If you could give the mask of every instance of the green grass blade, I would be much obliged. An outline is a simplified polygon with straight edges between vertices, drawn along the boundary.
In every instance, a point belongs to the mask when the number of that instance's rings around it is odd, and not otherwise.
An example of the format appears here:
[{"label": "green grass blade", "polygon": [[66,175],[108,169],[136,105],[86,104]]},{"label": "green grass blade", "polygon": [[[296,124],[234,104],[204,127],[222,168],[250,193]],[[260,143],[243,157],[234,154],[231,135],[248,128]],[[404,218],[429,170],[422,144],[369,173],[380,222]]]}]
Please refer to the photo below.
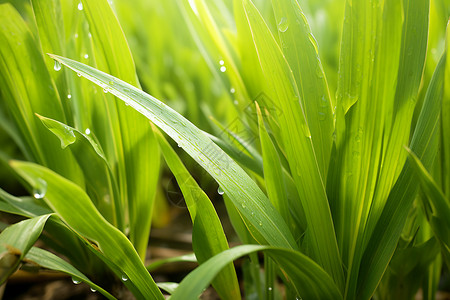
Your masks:
[{"label": "green grass blade", "polygon": [[226,194],[228,194],[236,207],[253,225],[256,231],[266,239],[258,242],[284,247],[296,248],[295,242],[286,224],[265,195],[247,174],[226,154],[201,131],[182,116],[155,98],[132,86],[107,74],[75,61],[62,57],[51,55],[54,59],[59,61],[84,77],[90,80],[116,96],[148,118],[174,140],[217,181]]},{"label": "green grass blade", "polygon": [[91,133],[84,134],[74,128],[55,120],[38,115],[43,124],[60,139],[62,148],[69,147],[84,173],[86,180],[86,188],[87,192],[102,215],[112,224],[122,231],[124,230],[124,216],[115,179],[103,152],[89,135]]},{"label": "green grass blade", "polygon": [[85,192],[75,184],[44,167],[31,163],[26,162],[12,161],[10,164],[16,172],[34,188],[39,190],[40,195],[53,210],[76,232],[93,243],[98,247],[98,251],[97,255],[102,256],[114,266],[113,270],[119,278],[128,278],[124,283],[135,295],[138,299],[164,299],[152,278],[146,269],[136,251],[125,235],[105,220],[95,207]]},{"label": "green grass blade", "polygon": [[50,252],[36,247],[32,247],[25,257],[25,260],[33,262],[44,268],[61,272],[65,273],[71,276],[75,279],[87,283],[94,290],[99,292],[107,298],[112,300],[116,299],[104,289],[94,283],[88,278],[74,267],[59,257]]},{"label": "green grass blade", "polygon": [[288,0],[278,1],[271,1],[278,26],[278,33],[280,41],[281,49],[293,73],[298,89],[300,100],[302,102],[316,156],[318,166],[324,181],[326,181],[331,150],[332,140],[332,136],[334,128],[333,121],[333,112],[330,97],[326,80],[322,65],[318,55],[318,47],[305,16],[297,0]]},{"label": "green grass blade", "polygon": [[443,254],[443,257],[448,267],[450,267],[450,208],[449,201],[438,187],[433,179],[426,169],[414,153],[410,151],[409,156],[412,162],[412,165],[421,182],[421,186],[425,194],[424,205],[432,208],[432,214],[427,218],[435,235],[438,239],[441,245],[441,249]]},{"label": "green grass blade", "polygon": [[306,216],[311,253],[311,257],[319,263],[333,278],[341,288],[344,283],[342,266],[336,241],[333,224],[324,185],[316,159],[313,145],[311,139],[311,135],[291,70],[276,42],[258,11],[251,1],[245,0],[243,3],[248,22],[252,32],[253,40],[259,56],[260,63],[266,78],[273,90],[269,97],[280,106],[280,114],[279,119],[283,142],[292,174],[298,190]]},{"label": "green grass blade", "polygon": [[44,204],[40,201],[33,197],[24,197],[20,198],[12,195],[0,188],[0,199],[5,202],[12,206],[17,213],[18,214],[23,216],[30,217],[29,218],[52,213],[52,211]]},{"label": "green grass blade", "polygon": [[0,284],[3,284],[19,267],[22,260],[41,234],[45,224],[50,216],[49,214],[22,221],[6,228],[0,235]]},{"label": "green grass blade", "polygon": [[190,253],[192,254],[189,254],[173,257],[158,260],[151,263],[146,267],[150,272],[158,268],[163,265],[168,263],[185,262],[189,262],[196,263],[197,261],[196,257],[194,253]]},{"label": "green grass blade", "polygon": [[[368,241],[364,255],[361,261],[357,289],[357,299],[369,299],[372,295],[382,276],[391,258],[396,246],[418,188],[412,167],[408,161],[407,161],[397,181],[391,191],[381,214],[373,231],[366,232],[367,236],[365,237]],[[430,168],[436,155],[438,145],[437,132],[442,101],[442,93],[444,78],[444,74],[445,56],[443,56],[435,71],[429,86],[410,146],[411,150],[419,157],[425,167]]]},{"label": "green grass blade", "polygon": [[[130,227],[130,240],[136,248],[142,260],[144,260],[147,246],[157,182],[158,181],[160,157],[155,139],[146,119],[120,102],[107,99],[106,106],[110,114],[107,118],[112,126],[113,139],[107,134],[100,136],[102,145],[107,145],[114,141],[113,149],[109,148],[104,151],[114,151],[117,160],[109,163],[117,163],[118,182],[120,186],[121,199],[127,199]],[[115,76],[134,86],[139,87],[132,56],[123,32],[113,11],[107,0],[91,1],[82,0],[83,7],[92,35],[96,64],[98,68]]]},{"label": "green grass blade", "polygon": [[[167,164],[174,175],[182,192],[192,220],[193,226],[192,241],[195,254],[199,263],[201,264],[211,257],[223,251],[229,249],[228,242],[219,219],[213,205],[208,197],[192,177],[175,152],[165,139],[161,132],[154,128],[158,141]],[[213,285],[222,299],[241,299],[240,290],[233,264],[226,265],[213,282]]]},{"label": "green grass blade", "polygon": [[[446,55],[445,78],[444,93],[442,107],[441,120],[442,124],[441,126],[442,146],[443,184],[443,190],[448,199],[450,196],[450,139],[447,137],[450,136],[450,51],[447,50]],[[446,42],[446,48],[450,47],[450,27],[447,23]]]},{"label": "green grass blade", "polygon": [[242,256],[261,251],[275,260],[286,275],[295,289],[298,295],[305,299],[342,299],[342,296],[333,281],[328,274],[309,258],[299,252],[280,248],[255,245],[241,245],[223,252],[213,257],[186,276],[172,295],[171,299],[175,300],[180,299],[197,299],[201,292],[205,289],[220,270],[228,263]]},{"label": "green grass blade", "polygon": [[84,182],[82,174],[70,153],[62,151],[51,133],[42,125],[34,114],[38,113],[65,122],[66,118],[61,101],[56,91],[55,86],[45,65],[43,57],[35,42],[34,38],[27,25],[20,15],[10,4],[0,4],[0,18],[2,22],[0,29],[0,39],[2,43],[0,50],[0,88],[2,92],[2,98],[9,114],[17,125],[26,149],[21,149],[24,154],[29,154],[28,159],[45,165],[82,186]]},{"label": "green grass blade", "polygon": [[280,159],[277,151],[268,133],[258,104],[256,104],[257,114],[258,114],[259,134],[261,145],[263,161],[264,178],[267,191],[270,200],[275,207],[280,213],[287,223],[290,225],[290,214],[286,188]]}]

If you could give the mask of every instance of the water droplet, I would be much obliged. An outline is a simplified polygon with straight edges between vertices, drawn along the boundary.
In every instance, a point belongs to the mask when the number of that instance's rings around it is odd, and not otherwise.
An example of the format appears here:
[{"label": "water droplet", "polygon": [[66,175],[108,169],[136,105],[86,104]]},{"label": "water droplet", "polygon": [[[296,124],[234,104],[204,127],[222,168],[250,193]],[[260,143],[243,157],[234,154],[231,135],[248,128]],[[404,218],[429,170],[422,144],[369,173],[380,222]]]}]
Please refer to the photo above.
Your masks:
[{"label": "water droplet", "polygon": [[90,129],[88,128],[85,129],[85,134],[88,135],[91,133]]},{"label": "water droplet", "polygon": [[35,185],[33,189],[33,194],[34,198],[38,199],[42,199],[45,195],[47,190],[47,182],[40,178],[36,180]]},{"label": "water droplet", "polygon": [[311,138],[311,135],[310,130],[307,124],[305,123],[304,122],[302,126],[303,130],[303,131],[306,137]]},{"label": "water droplet", "polygon": [[245,203],[243,203],[242,202],[241,207],[245,209],[246,207]]},{"label": "water droplet", "polygon": [[72,95],[71,97],[71,94],[68,94],[67,97],[69,99],[71,99]]},{"label": "water droplet", "polygon": [[258,225],[259,223],[259,226],[261,226],[263,225],[262,221],[259,221]]},{"label": "water droplet", "polygon": [[82,9],[83,11],[83,5],[81,1],[80,1],[77,7],[79,8],[77,9],[81,11]]},{"label": "water droplet", "polygon": [[121,277],[121,280],[125,282],[129,279],[128,278],[124,273]]},{"label": "water droplet", "polygon": [[219,63],[220,65],[224,65],[224,60],[220,60]]},{"label": "water droplet", "polygon": [[105,93],[108,93],[108,90],[107,89],[103,89],[104,94]]},{"label": "water droplet", "polygon": [[81,74],[79,73],[76,74],[78,75],[76,76],[81,77]]},{"label": "water droplet", "polygon": [[320,100],[320,107],[324,108],[327,107],[328,102],[326,96],[324,95],[323,94]]},{"label": "water droplet", "polygon": [[76,278],[72,277],[72,282],[75,284],[80,284],[81,282],[82,281]]},{"label": "water droplet", "polygon": [[230,93],[234,94],[235,93],[235,89],[232,87],[231,86]]},{"label": "water droplet", "polygon": [[219,185],[217,192],[218,190],[218,194],[221,195],[225,194],[224,193],[224,192]]},{"label": "water droplet", "polygon": [[226,71],[226,67],[225,66],[221,66],[220,69],[221,72],[225,72]]},{"label": "water droplet", "polygon": [[278,29],[280,32],[284,32],[288,29],[289,25],[288,20],[286,17],[282,17],[279,22],[278,25]]},{"label": "water droplet", "polygon": [[61,63],[59,61],[55,60],[54,63],[54,70],[56,71],[60,71],[61,69]]},{"label": "water droplet", "polygon": [[236,105],[238,105],[238,100],[234,100],[233,103]]},{"label": "water droplet", "polygon": [[76,32],[74,36],[76,38],[78,38],[78,34]]},{"label": "water droplet", "polygon": [[89,57],[88,53],[87,55],[86,53],[84,56],[85,59],[88,59]]},{"label": "water droplet", "polygon": [[88,36],[90,38],[92,38],[92,35],[89,31]]},{"label": "water droplet", "polygon": [[91,289],[90,287],[91,292],[95,293],[97,290],[91,287]]},{"label": "water droplet", "polygon": [[272,291],[273,288],[272,287],[268,287],[268,290],[271,291]]}]

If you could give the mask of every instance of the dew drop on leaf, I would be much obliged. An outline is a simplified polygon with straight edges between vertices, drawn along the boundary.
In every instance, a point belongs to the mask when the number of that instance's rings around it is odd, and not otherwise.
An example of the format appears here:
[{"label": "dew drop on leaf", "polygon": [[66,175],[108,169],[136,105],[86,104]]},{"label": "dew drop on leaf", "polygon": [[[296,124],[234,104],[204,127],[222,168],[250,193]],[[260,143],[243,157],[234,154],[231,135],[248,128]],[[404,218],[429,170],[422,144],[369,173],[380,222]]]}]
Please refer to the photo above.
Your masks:
[{"label": "dew drop on leaf", "polygon": [[288,29],[289,25],[288,20],[286,17],[282,17],[279,22],[278,25],[278,29],[280,32],[284,32]]},{"label": "dew drop on leaf", "polygon": [[221,72],[225,72],[226,71],[226,67],[225,66],[221,66],[220,69]]},{"label": "dew drop on leaf", "polygon": [[105,93],[108,93],[108,90],[107,89],[103,89],[104,94]]},{"label": "dew drop on leaf", "polygon": [[38,180],[37,178],[35,185],[33,189],[33,194],[34,198],[38,199],[42,199],[45,195],[47,190],[47,184],[44,180],[39,178]]},{"label": "dew drop on leaf", "polygon": [[81,282],[82,281],[76,278],[72,277],[72,282],[75,284],[80,284]]},{"label": "dew drop on leaf", "polygon": [[124,273],[121,277],[121,280],[125,282],[126,280],[127,282],[128,278]]},{"label": "dew drop on leaf", "polygon": [[224,65],[224,60],[220,60],[219,63],[220,65]]},{"label": "dew drop on leaf", "polygon": [[218,194],[220,195],[223,195],[224,193],[224,192],[220,186],[219,185],[217,192],[218,190]]},{"label": "dew drop on leaf", "polygon": [[88,135],[91,133],[90,129],[88,128],[85,129],[85,134]]},{"label": "dew drop on leaf", "polygon": [[76,76],[81,77],[81,74],[79,73],[76,74],[78,75]]},{"label": "dew drop on leaf", "polygon": [[90,289],[92,293],[93,291],[95,293],[97,290],[91,287]]},{"label": "dew drop on leaf", "polygon": [[230,93],[234,94],[235,93],[235,89],[232,87],[231,86]]},{"label": "dew drop on leaf", "polygon": [[69,99],[71,99],[72,95],[71,97],[71,94],[68,94],[67,97]]},{"label": "dew drop on leaf", "polygon": [[88,53],[87,55],[86,53],[84,56],[85,59],[88,59],[89,57]]},{"label": "dew drop on leaf", "polygon": [[83,10],[83,5],[81,1],[78,3],[77,9],[78,7],[78,10],[81,10],[79,11]]},{"label": "dew drop on leaf", "polygon": [[56,71],[60,71],[61,69],[61,63],[59,61],[55,60],[54,65],[54,70]]}]

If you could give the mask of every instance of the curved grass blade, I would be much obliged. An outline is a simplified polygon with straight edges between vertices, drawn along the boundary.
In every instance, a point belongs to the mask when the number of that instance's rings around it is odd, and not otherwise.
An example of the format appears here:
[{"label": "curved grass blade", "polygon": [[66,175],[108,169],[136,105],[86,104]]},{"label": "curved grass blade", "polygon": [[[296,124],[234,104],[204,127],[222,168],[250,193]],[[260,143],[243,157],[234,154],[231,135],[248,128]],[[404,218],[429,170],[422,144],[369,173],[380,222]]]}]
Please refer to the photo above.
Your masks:
[{"label": "curved grass blade", "polygon": [[[228,243],[219,218],[209,198],[192,177],[175,152],[163,136],[161,132],[154,128],[158,141],[167,164],[174,175],[185,199],[193,224],[192,242],[194,251],[198,261],[201,264],[211,257],[225,250],[229,249]],[[219,274],[213,282],[214,287],[222,299],[241,299],[240,290],[234,266],[230,262]]]},{"label": "curved grass blade", "polygon": [[65,148],[69,146],[76,159],[84,173],[86,180],[86,188],[88,193],[103,216],[112,224],[122,231],[124,230],[124,216],[122,207],[116,182],[109,165],[101,149],[88,134],[84,134],[72,127],[52,119],[37,115],[45,126],[61,140],[61,147]]},{"label": "curved grass blade", "polygon": [[427,215],[427,218],[435,235],[438,239],[441,245],[441,249],[443,254],[443,257],[448,267],[450,267],[450,208],[449,201],[438,187],[431,176],[415,154],[412,151],[408,150],[411,161],[416,173],[420,179],[421,185],[425,195],[422,200],[426,202],[424,206],[433,208],[429,215]]},{"label": "curved grass blade", "polygon": [[288,278],[295,289],[298,295],[305,299],[330,299],[337,300],[343,298],[333,281],[327,273],[308,257],[298,252],[287,249],[266,246],[254,245],[242,245],[227,250],[213,257],[186,276],[172,295],[171,300],[186,299],[196,299],[225,265],[242,256],[261,251],[275,260]]},{"label": "curved grass blade", "polygon": [[[405,223],[408,213],[416,194],[418,188],[414,171],[411,165],[411,162],[407,161],[397,181],[393,187],[373,231],[365,233],[368,241],[361,262],[359,270],[356,299],[370,299],[384,272],[393,254]],[[427,91],[422,109],[410,145],[411,150],[416,154],[426,168],[430,168],[436,156],[438,145],[437,133],[441,108],[444,77],[445,55],[443,55],[436,69]]]},{"label": "curved grass blade", "polygon": [[2,100],[9,115],[19,130],[22,143],[17,144],[26,147],[21,149],[28,159],[45,165],[82,186],[84,182],[83,176],[71,153],[62,151],[50,132],[43,127],[34,114],[39,113],[64,122],[67,120],[63,109],[62,102],[57,93],[55,85],[45,65],[43,55],[37,45],[34,37],[29,28],[18,12],[8,3],[0,4],[0,17],[2,25],[0,29],[0,39],[2,43],[0,50],[0,88],[2,92]]},{"label": "curved grass blade", "polygon": [[[105,95],[105,103],[108,113],[105,117],[105,122],[109,122],[110,128],[98,135],[102,145],[110,145],[104,149],[113,152],[116,160],[110,161],[112,168],[117,167],[118,183],[120,187],[121,198],[128,206],[130,233],[130,239],[143,261],[146,253],[156,190],[159,174],[160,154],[153,133],[146,119],[133,110],[128,108],[122,103],[111,99],[110,95]],[[139,87],[132,55],[121,27],[108,1],[104,0],[90,1],[82,0],[83,8],[92,34],[93,46],[97,68],[109,73],[134,86]],[[104,107],[97,112],[103,116],[106,112]]]},{"label": "curved grass blade", "polygon": [[31,261],[35,263],[44,268],[61,272],[65,273],[71,276],[75,279],[87,283],[94,290],[99,292],[109,299],[116,299],[112,295],[102,288],[94,283],[88,278],[74,267],[59,257],[50,252],[36,247],[32,247],[25,257],[25,261]]},{"label": "curved grass blade", "polygon": [[272,92],[269,96],[273,103],[280,107],[279,121],[282,138],[290,168],[304,209],[308,228],[308,241],[311,251],[311,257],[319,263],[333,278],[340,288],[344,286],[344,276],[329,205],[323,180],[317,160],[302,102],[298,99],[300,95],[290,68],[277,43],[259,12],[250,0],[243,0],[244,9],[263,72]]},{"label": "curved grass blade", "polygon": [[[136,251],[124,234],[105,220],[95,207],[87,195],[79,186],[44,167],[31,163],[26,162],[12,161],[10,164],[16,172],[34,188],[39,189],[42,196],[45,201],[73,230],[96,245],[94,248],[99,248],[96,254],[106,261],[119,278],[128,278],[123,282],[134,294],[138,299],[164,299],[152,278],[146,269]],[[41,186],[44,185],[45,189]]]},{"label": "curved grass blade", "polygon": [[45,215],[22,221],[12,225],[5,229],[0,235],[0,284],[3,284],[19,267],[22,260],[41,234],[45,224],[51,215]]},{"label": "curved grass blade", "polygon": [[190,253],[192,254],[188,254],[164,259],[161,259],[150,264],[146,267],[148,271],[152,271],[155,270],[161,266],[168,263],[185,262],[189,262],[196,263],[197,261],[196,257],[194,253]]},{"label": "curved grass blade", "polygon": [[272,6],[278,26],[278,33],[281,45],[281,49],[292,71],[299,93],[301,103],[302,102],[317,160],[317,163],[324,182],[326,181],[332,145],[332,137],[334,128],[333,121],[333,114],[330,96],[326,79],[319,56],[317,43],[314,37],[304,14],[297,0],[272,0]]},{"label": "curved grass blade", "polygon": [[298,248],[285,222],[264,194],[251,178],[224,152],[201,131],[190,122],[172,109],[155,98],[132,86],[112,76],[75,61],[55,55],[49,55],[53,58],[118,97],[144,115],[160,128],[174,140],[219,183],[224,192],[228,194],[236,207],[253,225],[258,234],[265,238],[257,242],[288,248]]},{"label": "curved grass blade", "polygon": [[52,211],[43,203],[39,201],[35,198],[27,197],[16,197],[6,192],[0,188],[0,199],[5,202],[12,206],[16,212],[15,214],[18,214],[30,218],[43,215],[52,213]]},{"label": "curved grass blade", "polygon": [[158,287],[163,290],[170,294],[171,294],[175,291],[178,286],[178,283],[170,282],[160,282],[162,283],[157,283]]},{"label": "curved grass blade", "polygon": [[263,161],[264,178],[267,191],[269,198],[288,224],[291,224],[290,219],[290,213],[288,205],[288,201],[285,182],[283,175],[281,162],[277,151],[266,129],[259,105],[256,102],[256,108],[258,117],[259,129],[259,134],[261,145]]}]

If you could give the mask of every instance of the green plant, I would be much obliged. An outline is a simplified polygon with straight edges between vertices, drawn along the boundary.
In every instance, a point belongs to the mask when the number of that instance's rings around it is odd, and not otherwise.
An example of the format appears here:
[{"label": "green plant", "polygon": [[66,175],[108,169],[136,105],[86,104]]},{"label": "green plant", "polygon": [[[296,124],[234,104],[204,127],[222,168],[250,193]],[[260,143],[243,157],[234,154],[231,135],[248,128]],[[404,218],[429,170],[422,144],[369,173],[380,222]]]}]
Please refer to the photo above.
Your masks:
[{"label": "green plant", "polygon": [[[441,256],[448,266],[449,249],[448,100],[449,59],[443,45],[447,17],[432,19],[448,9],[447,1],[335,1],[326,8],[319,7],[319,1],[224,1],[182,0],[148,6],[139,0],[136,8],[154,14],[157,21],[176,29],[181,15],[193,38],[181,41],[149,31],[148,44],[154,36],[156,46],[133,46],[141,78],[152,95],[169,98],[168,103],[185,111],[192,123],[175,110],[140,89],[126,41],[108,1],[85,1],[62,4],[57,1],[32,1],[41,48],[56,62],[45,65],[40,47],[18,47],[23,53],[1,46],[2,112],[10,115],[1,124],[31,163],[12,161],[9,166],[46,202],[19,199],[0,191],[5,211],[21,214],[41,222],[44,214],[55,213],[46,223],[55,226],[53,240],[69,240],[91,259],[101,258],[97,270],[82,270],[93,275],[110,270],[121,278],[138,299],[163,298],[161,293],[142,263],[146,247],[161,152],[182,190],[193,222],[193,249],[200,266],[175,287],[171,286],[172,299],[195,299],[210,282],[225,300],[241,297],[232,261],[248,254],[256,296],[273,300],[275,275],[285,283],[287,298],[324,299],[409,299],[422,287],[424,298],[433,299],[441,267]],[[230,249],[212,203],[190,174],[177,155],[160,131],[140,118],[131,108],[142,114],[171,138],[220,185],[230,219],[243,245]],[[51,11],[69,25],[80,3],[87,18],[78,25],[87,33],[84,23],[89,25],[90,35],[63,43],[63,28],[45,20],[43,11]],[[8,5],[1,5],[3,25],[1,33],[10,46],[18,42],[9,31],[20,32],[20,43],[34,39],[20,16]],[[175,79],[166,84],[169,73],[145,50],[162,55],[165,48],[157,45],[169,45],[174,57],[187,70],[175,72]],[[129,32],[142,39],[145,31],[125,14],[133,9],[131,4],[117,3],[118,13]],[[262,293],[256,251],[265,253],[265,289]],[[333,44],[341,20],[343,25],[339,57],[335,48],[318,46]],[[31,66],[38,65],[39,74],[33,73],[28,60],[15,67],[15,57],[32,57]],[[96,59],[86,64],[65,57],[80,58],[80,52]],[[153,11],[179,9],[169,14],[173,24]],[[93,94],[91,84],[73,75],[77,73],[105,91]],[[190,54],[198,59],[198,72],[190,72]],[[427,48],[445,52],[438,58],[427,54]],[[337,23],[323,19],[323,14],[340,16]],[[31,88],[23,95],[26,78],[33,77]],[[70,95],[83,95],[68,103],[59,100]],[[220,86],[220,92],[207,92],[212,82]],[[301,5],[311,18],[316,41]],[[16,268],[22,256],[11,263],[9,271]],[[70,42],[83,50],[71,53]],[[61,140],[61,150],[48,129]],[[35,241],[41,229],[26,239]],[[75,73],[59,70],[63,64]],[[46,103],[59,103],[57,111]],[[81,269],[83,261],[70,261]],[[218,120],[207,121],[211,112]],[[333,9],[341,5],[345,11]]]}]

